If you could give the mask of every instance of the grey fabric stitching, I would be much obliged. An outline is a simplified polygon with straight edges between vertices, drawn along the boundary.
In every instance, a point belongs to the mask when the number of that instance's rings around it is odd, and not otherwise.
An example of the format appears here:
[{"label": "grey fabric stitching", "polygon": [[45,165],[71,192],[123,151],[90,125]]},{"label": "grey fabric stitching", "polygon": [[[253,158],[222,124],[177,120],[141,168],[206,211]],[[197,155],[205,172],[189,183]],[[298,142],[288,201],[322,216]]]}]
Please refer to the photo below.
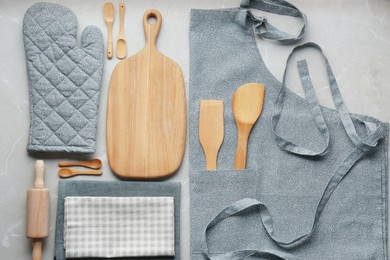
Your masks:
[{"label": "grey fabric stitching", "polygon": [[[28,33],[24,33],[25,39],[25,45],[30,47],[35,46],[37,47],[32,54],[44,57],[47,61],[51,61],[49,68],[41,67],[36,64],[28,60],[28,69],[33,69],[35,73],[43,78],[51,79],[43,87],[42,94],[34,89],[34,85],[38,83],[41,78],[37,77],[30,83],[31,93],[42,100],[44,105],[50,107],[47,98],[55,98],[60,96],[65,99],[56,105],[56,107],[61,107],[65,105],[69,109],[74,109],[75,113],[66,110],[67,118],[62,117],[66,114],[59,113],[53,108],[47,116],[39,115],[36,111],[38,107],[32,106],[30,133],[28,150],[33,151],[38,150],[74,152],[90,152],[95,150],[90,145],[95,145],[96,129],[94,134],[92,131],[85,132],[86,127],[91,127],[91,123],[96,126],[98,115],[95,111],[99,108],[98,99],[101,90],[96,87],[101,85],[96,81],[102,77],[103,62],[104,56],[103,44],[101,35],[96,34],[96,29],[92,29],[86,28],[83,33],[93,33],[92,37],[96,37],[100,44],[93,42],[94,46],[90,46],[85,40],[87,35],[83,34],[81,45],[83,46],[79,47],[75,34],[77,31],[77,25],[71,21],[68,25],[72,33],[67,33],[65,27],[60,25],[56,32],[57,34],[59,29],[63,36],[56,34],[58,37],[54,38],[46,31],[53,23],[52,21],[45,26],[38,21],[43,13],[48,16],[50,20],[57,21],[67,19],[75,19],[74,14],[68,9],[56,4],[44,3],[36,3],[26,12],[25,19],[30,22],[29,27],[24,23],[24,32],[26,28],[34,28],[34,32],[38,35],[40,33],[46,37],[49,44],[48,46],[40,45],[36,38],[32,39]],[[57,87],[61,85],[71,84],[76,87],[74,93],[67,91],[71,94],[69,98],[73,98],[76,103],[72,102],[65,102],[67,99]],[[46,134],[45,139],[41,138],[39,139],[32,135],[37,129],[38,123],[45,128]],[[67,46],[68,50],[64,50],[58,41],[59,39],[70,40],[71,45]],[[66,74],[59,62],[67,62],[72,66],[70,71]],[[81,65],[87,61],[87,65],[92,60],[94,68],[88,72]],[[59,125],[56,123],[49,123],[49,115],[51,119],[58,118],[63,118],[63,122]],[[61,53],[59,57],[54,57],[47,52],[52,49]],[[82,83],[74,81],[75,73],[79,73],[83,79]],[[52,13],[56,7],[63,14],[57,17]],[[61,75],[58,82],[51,81],[56,74]],[[55,137],[56,142],[62,143],[63,147],[49,141]],[[73,134],[64,132],[66,128],[72,129]],[[77,143],[76,138],[80,138],[86,143]],[[89,87],[93,87],[91,94],[86,92]],[[51,89],[46,89],[49,85],[56,86]],[[82,99],[88,100],[87,102],[81,103]],[[77,102],[80,103],[79,109],[76,106]],[[30,10],[35,13],[31,16]],[[66,134],[63,140],[62,133]],[[42,60],[39,65],[44,65]],[[35,5],[41,6],[35,9]],[[84,125],[72,125],[80,123]],[[72,122],[67,120],[77,120]],[[86,31],[86,29],[94,31]],[[68,60],[64,60],[66,56]],[[95,134],[95,138],[91,137]]]},{"label": "grey fabric stitching", "polygon": [[[56,130],[52,129],[42,118],[37,115],[41,121],[43,123],[54,132],[52,134],[49,138],[46,139],[48,140],[54,135],[56,134],[54,133],[64,125],[67,124],[68,126],[73,128],[68,122],[64,120],[63,124]],[[65,101],[69,103],[75,110],[79,110],[76,107],[65,99],[57,106],[61,106]],[[42,101],[43,101],[49,106],[44,98],[40,93],[36,91],[38,95],[39,95],[42,97]],[[84,115],[84,114],[79,111],[76,111],[81,115],[87,120],[89,119]],[[53,109],[51,114],[50,112],[50,115],[54,113],[59,116],[62,116],[55,111]],[[54,89],[45,96],[49,96],[52,92],[56,90],[57,89]],[[68,143],[70,143],[75,139],[73,137]],[[39,72],[39,70],[37,70],[44,78],[46,74],[44,75]],[[85,127],[89,124],[86,124],[81,130],[85,129]],[[62,141],[65,146],[67,144],[60,139],[58,140]],[[87,95],[84,91],[80,89],[83,93],[87,96]],[[77,66],[71,71],[73,72],[77,67]],[[47,73],[53,68],[55,67],[53,66],[50,70],[45,73]],[[60,70],[59,69],[60,73],[61,73],[65,76]],[[84,106],[84,105],[80,107],[80,108]],[[98,108],[97,105],[96,108]],[[69,80],[72,82],[70,79]],[[77,137],[76,135],[75,138]]]}]

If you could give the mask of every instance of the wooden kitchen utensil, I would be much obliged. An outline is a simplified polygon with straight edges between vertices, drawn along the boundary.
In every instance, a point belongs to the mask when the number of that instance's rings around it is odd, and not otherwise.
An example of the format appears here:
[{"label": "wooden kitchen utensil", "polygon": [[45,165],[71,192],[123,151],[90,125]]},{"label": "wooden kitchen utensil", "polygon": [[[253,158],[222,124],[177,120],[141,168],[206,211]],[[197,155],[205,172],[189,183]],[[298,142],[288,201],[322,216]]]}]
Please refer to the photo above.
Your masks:
[{"label": "wooden kitchen utensil", "polygon": [[[174,173],[179,167],[183,159],[186,137],[186,100],[182,73],[179,65],[159,52],[156,46],[156,42],[162,22],[161,14],[156,10],[147,10],[144,15],[143,21],[146,40],[146,46],[135,55],[119,62],[112,73],[110,84],[107,107],[107,127],[106,136],[108,160],[112,171],[120,177],[125,178],[148,179],[165,177]],[[151,17],[156,19],[154,25],[148,22]]]},{"label": "wooden kitchen utensil", "polygon": [[79,166],[93,169],[97,169],[101,168],[102,164],[102,162],[100,159],[96,158],[93,159],[85,161],[74,162],[68,161],[60,161],[58,164],[59,167]]},{"label": "wooden kitchen utensil", "polygon": [[112,58],[113,54],[113,44],[112,31],[115,14],[114,7],[113,3],[109,2],[106,2],[104,5],[104,18],[107,28],[108,37],[107,44],[107,58],[110,59]]},{"label": "wooden kitchen utensil", "polygon": [[49,209],[50,203],[49,190],[46,188],[44,188],[44,162],[41,160],[37,160],[35,164],[35,179],[33,188],[28,189],[27,194],[27,213],[26,217],[27,223],[26,222],[27,230],[27,237],[33,239],[33,243],[32,260],[38,260],[42,259],[42,242],[44,238],[48,237],[49,231]]},{"label": "wooden kitchen utensil", "polygon": [[238,137],[236,155],[235,164],[234,169],[245,169],[246,165],[247,144],[249,135],[252,128],[255,123],[260,115],[261,114],[264,100],[264,85],[256,83],[249,83],[242,86],[237,89],[233,96],[232,103],[232,108],[233,112],[236,122],[238,130]]},{"label": "wooden kitchen utensil", "polygon": [[118,58],[121,59],[125,58],[127,54],[126,42],[124,32],[124,16],[125,6],[123,1],[121,1],[120,4],[120,28],[117,40],[116,49],[116,53]]},{"label": "wooden kitchen utensil", "polygon": [[102,173],[102,171],[100,170],[77,170],[69,168],[62,168],[60,169],[59,169],[58,173],[60,177],[65,178],[72,177],[78,175],[101,175]]},{"label": "wooden kitchen utensil", "polygon": [[223,100],[200,100],[199,126],[199,136],[200,142],[204,151],[206,159],[206,170],[217,170],[217,157],[219,149],[223,141],[224,135],[224,129],[223,106]]}]

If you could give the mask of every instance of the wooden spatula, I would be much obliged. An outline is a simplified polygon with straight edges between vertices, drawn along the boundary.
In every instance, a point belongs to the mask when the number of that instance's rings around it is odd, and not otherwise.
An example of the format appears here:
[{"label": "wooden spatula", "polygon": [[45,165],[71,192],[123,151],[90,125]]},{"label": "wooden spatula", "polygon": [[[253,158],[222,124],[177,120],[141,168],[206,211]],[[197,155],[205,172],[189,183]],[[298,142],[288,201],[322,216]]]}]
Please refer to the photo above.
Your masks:
[{"label": "wooden spatula", "polygon": [[264,85],[256,83],[249,83],[242,86],[237,89],[233,96],[232,103],[232,108],[233,112],[236,122],[238,130],[238,138],[236,154],[235,165],[234,169],[245,169],[246,165],[247,144],[249,135],[252,128],[255,123],[261,114],[264,100]]},{"label": "wooden spatula", "polygon": [[199,126],[199,138],[206,157],[206,170],[217,170],[217,157],[219,149],[223,141],[224,137],[224,131],[223,108],[223,101],[219,100],[201,100],[200,103]]},{"label": "wooden spatula", "polygon": [[[144,27],[146,39],[146,45],[140,52],[119,62],[112,73],[109,91],[107,109],[107,127],[106,131],[107,153],[110,166],[114,173],[123,178],[148,179],[165,177],[171,175],[179,168],[183,157],[186,138],[186,103],[183,77],[179,65],[159,52],[156,46],[156,41],[160,30],[162,19],[161,14],[155,10],[148,10],[144,15]],[[147,22],[152,16],[156,19],[154,25]]]}]

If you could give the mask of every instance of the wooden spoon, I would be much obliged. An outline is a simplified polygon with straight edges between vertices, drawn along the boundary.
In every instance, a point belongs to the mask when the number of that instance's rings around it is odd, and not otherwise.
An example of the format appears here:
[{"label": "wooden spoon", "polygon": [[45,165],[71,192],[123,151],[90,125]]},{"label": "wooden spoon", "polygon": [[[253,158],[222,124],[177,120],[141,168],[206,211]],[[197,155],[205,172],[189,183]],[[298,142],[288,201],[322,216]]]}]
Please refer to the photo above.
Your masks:
[{"label": "wooden spoon", "polygon": [[249,83],[244,85],[237,89],[233,96],[232,103],[232,108],[233,112],[236,122],[238,130],[238,138],[235,163],[234,169],[245,169],[246,165],[246,158],[248,137],[253,126],[262,112],[263,103],[264,99],[264,85],[256,83]]},{"label": "wooden spoon", "polygon": [[108,2],[104,4],[104,18],[107,28],[108,33],[107,52],[107,58],[110,59],[112,58],[113,54],[113,48],[112,43],[113,45],[112,35],[112,31],[115,13],[114,12],[114,7],[113,3]]},{"label": "wooden spoon", "polygon": [[100,159],[96,158],[91,160],[76,162],[70,162],[60,161],[58,164],[58,166],[62,167],[75,166],[80,166],[89,168],[93,169],[97,169],[101,168],[102,164],[102,162]]},{"label": "wooden spoon", "polygon": [[102,174],[102,170],[76,170],[69,168],[60,168],[58,172],[59,176],[63,178],[66,178],[78,175],[100,175]]},{"label": "wooden spoon", "polygon": [[224,138],[224,131],[223,108],[223,100],[200,100],[199,126],[199,136],[200,142],[204,151],[206,159],[206,170],[217,170],[217,155]]},{"label": "wooden spoon", "polygon": [[117,41],[116,48],[116,53],[118,58],[121,59],[125,58],[127,54],[126,46],[126,42],[124,34],[124,14],[125,6],[123,1],[121,1],[120,4],[120,28]]}]

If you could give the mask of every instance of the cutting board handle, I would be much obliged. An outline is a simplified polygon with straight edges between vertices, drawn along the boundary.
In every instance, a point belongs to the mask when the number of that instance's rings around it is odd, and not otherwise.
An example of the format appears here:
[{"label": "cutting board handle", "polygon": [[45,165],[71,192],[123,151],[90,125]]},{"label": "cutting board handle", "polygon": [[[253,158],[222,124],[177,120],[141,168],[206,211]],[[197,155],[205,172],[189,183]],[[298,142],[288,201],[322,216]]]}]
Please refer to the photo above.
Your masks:
[{"label": "cutting board handle", "polygon": [[[152,47],[156,48],[156,43],[158,35],[160,31],[162,21],[162,17],[160,12],[154,9],[150,9],[145,12],[144,17],[144,28],[146,40],[146,46],[144,47]],[[151,24],[149,20],[151,18],[155,18],[155,23]]]}]

